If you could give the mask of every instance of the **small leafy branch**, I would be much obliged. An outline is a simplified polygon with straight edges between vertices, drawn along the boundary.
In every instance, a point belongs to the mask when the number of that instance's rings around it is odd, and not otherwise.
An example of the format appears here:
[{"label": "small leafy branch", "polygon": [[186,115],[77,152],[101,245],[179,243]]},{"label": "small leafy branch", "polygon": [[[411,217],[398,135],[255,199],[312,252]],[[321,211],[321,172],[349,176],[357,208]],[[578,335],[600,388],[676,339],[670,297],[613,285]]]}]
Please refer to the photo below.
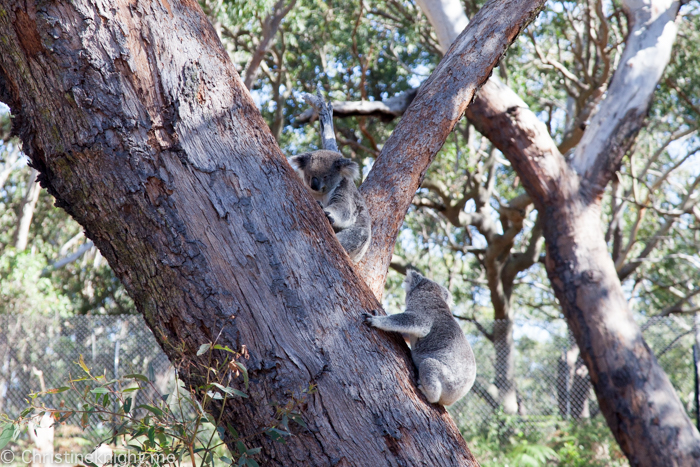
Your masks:
[{"label": "small leafy branch", "polygon": [[[127,463],[113,457],[113,462],[122,465],[134,465],[143,463],[145,459],[160,466],[180,466],[189,460],[191,467],[230,465],[255,467],[259,464],[252,458],[261,451],[261,447],[249,448],[248,444],[252,438],[265,434],[275,441],[283,442],[292,434],[289,428],[289,420],[306,427],[298,410],[306,395],[315,391],[313,384],[303,391],[300,397],[293,396],[284,406],[277,406],[271,425],[243,437],[229,423],[224,430],[222,420],[227,400],[248,397],[249,378],[247,368],[240,360],[248,357],[245,345],[240,352],[214,343],[201,345],[197,356],[208,355],[208,364],[203,367],[205,373],[196,377],[203,384],[186,388],[182,381],[177,380],[174,394],[160,394],[153,382],[155,378],[139,374],[129,374],[117,379],[109,379],[104,375],[94,375],[84,362],[82,355],[77,363],[83,372],[82,377],[72,379],[64,386],[29,395],[28,406],[15,421],[4,415],[0,422],[0,450],[18,437],[22,427],[48,413],[54,420],[54,426],[76,420],[83,429],[88,428],[92,422],[112,423],[115,431],[102,443],[114,445],[118,443],[138,456],[125,456]],[[79,402],[69,409],[63,401],[58,408],[50,408],[41,403],[41,396],[71,392]],[[227,453],[224,441],[226,433],[231,438],[237,450]],[[231,387],[230,383],[241,378],[243,390]],[[225,355],[221,361],[213,355],[216,350],[217,356]]]}]

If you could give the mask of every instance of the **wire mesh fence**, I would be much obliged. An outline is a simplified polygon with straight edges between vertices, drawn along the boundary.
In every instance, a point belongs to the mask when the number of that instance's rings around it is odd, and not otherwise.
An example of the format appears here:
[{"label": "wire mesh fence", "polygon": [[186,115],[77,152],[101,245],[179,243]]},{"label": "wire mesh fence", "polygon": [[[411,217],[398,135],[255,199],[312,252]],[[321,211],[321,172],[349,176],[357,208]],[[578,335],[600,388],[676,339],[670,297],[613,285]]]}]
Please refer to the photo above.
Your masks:
[{"label": "wire mesh fence", "polygon": [[[458,424],[478,429],[485,424],[500,429],[538,430],[563,420],[575,421],[599,416],[599,409],[587,372],[574,341],[563,322],[515,322],[481,323],[481,331],[467,322],[464,327],[477,357],[477,379],[473,391],[449,409]],[[65,385],[70,378],[80,375],[82,371],[77,363],[81,357],[94,374],[104,374],[109,378],[134,373],[146,374],[163,395],[174,385],[174,371],[141,316],[84,316],[55,319],[41,317],[0,315],[0,411],[15,419],[26,406],[27,394]],[[642,325],[645,338],[675,387],[691,417],[694,409],[694,372],[692,347],[695,341],[693,317],[673,317],[653,318]],[[88,451],[100,440],[109,437],[110,423],[92,423],[86,432],[76,427],[60,427],[66,437],[78,438]],[[74,403],[65,399],[70,393],[47,394],[42,401],[50,407]]]},{"label": "wire mesh fence", "polygon": [[[500,429],[516,427],[523,430],[541,430],[558,422],[584,420],[600,416],[598,404],[587,371],[574,340],[564,322],[517,322],[511,323],[513,340],[503,345],[493,341],[499,327],[507,326],[505,322],[482,323],[482,331],[472,324],[465,324],[464,328],[477,357],[477,379],[474,387],[468,395],[448,410],[461,426],[477,426],[490,425]],[[688,414],[695,419],[695,396],[693,347],[695,336],[692,316],[654,317],[643,322],[641,326],[645,340],[668,375]]]},{"label": "wire mesh fence", "polygon": [[[85,375],[78,362],[82,359],[93,375],[103,375],[110,379],[132,373],[147,374],[159,393],[166,394],[174,385],[174,372],[168,360],[141,316],[79,316],[68,318],[55,319],[33,316],[5,316],[0,316],[0,413],[4,413],[15,419],[28,405],[27,399],[30,394],[64,386],[71,380]],[[103,422],[93,416],[86,431],[77,426],[63,425],[57,429],[57,443],[63,440],[69,443],[72,450],[79,448],[88,452],[99,442],[109,437],[117,421]],[[80,407],[79,396],[73,390],[59,393],[42,395],[37,401],[48,408],[71,407]],[[142,391],[137,393],[134,407],[152,395]]]}]

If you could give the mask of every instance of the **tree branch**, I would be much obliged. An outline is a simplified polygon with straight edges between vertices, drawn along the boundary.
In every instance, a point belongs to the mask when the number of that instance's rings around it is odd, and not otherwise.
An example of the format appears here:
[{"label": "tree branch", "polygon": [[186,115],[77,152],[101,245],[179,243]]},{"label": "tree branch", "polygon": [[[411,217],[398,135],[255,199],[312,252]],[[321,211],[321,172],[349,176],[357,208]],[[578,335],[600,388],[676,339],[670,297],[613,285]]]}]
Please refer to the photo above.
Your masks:
[{"label": "tree branch", "polygon": [[245,72],[244,81],[245,86],[251,91],[252,85],[257,76],[261,62],[273,44],[273,39],[276,34],[283,19],[295,5],[296,0],[289,0],[289,3],[285,6],[286,0],[278,0],[273,7],[271,12],[268,14],[263,22],[262,33],[263,35],[251,58]]},{"label": "tree branch", "polygon": [[332,104],[325,102],[321,94],[320,85],[318,86],[316,96],[309,94],[304,94],[303,98],[316,112],[319,115],[320,131],[323,149],[332,151],[339,152],[335,136],[333,121],[332,117],[333,113],[333,109]]},{"label": "tree branch", "polygon": [[368,211],[373,215],[373,239],[369,250],[358,266],[364,278],[377,297],[381,297],[385,278],[398,232],[414,194],[421,183],[427,168],[472,99],[476,90],[488,77],[492,69],[520,30],[538,13],[544,2],[539,0],[533,2],[515,3],[488,2],[450,48],[447,54],[421,88],[417,96],[384,146],[370,173],[360,189],[367,202]]},{"label": "tree branch", "polygon": [[661,9],[651,5],[628,1],[623,3],[628,14],[631,31],[644,31],[644,34],[630,34],[619,64],[616,70],[606,97],[577,147],[572,160],[572,167],[582,178],[582,189],[588,198],[594,199],[599,197],[624,155],[624,149],[629,146],[628,140],[635,137],[647,113],[654,90],[670,57],[670,51],[676,35],[677,27],[674,22],[679,6],[678,2],[667,1]]}]

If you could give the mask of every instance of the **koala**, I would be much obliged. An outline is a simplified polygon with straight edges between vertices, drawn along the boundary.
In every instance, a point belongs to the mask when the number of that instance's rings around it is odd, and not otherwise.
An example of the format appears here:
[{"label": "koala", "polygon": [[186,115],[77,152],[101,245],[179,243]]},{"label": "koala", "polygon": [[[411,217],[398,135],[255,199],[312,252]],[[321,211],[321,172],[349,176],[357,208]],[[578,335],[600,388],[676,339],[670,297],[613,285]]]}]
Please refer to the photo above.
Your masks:
[{"label": "koala", "polygon": [[365,313],[364,317],[367,324],[382,330],[401,333],[409,338],[414,363],[418,369],[419,377],[419,388],[430,402],[448,406],[453,404],[467,394],[473,385],[476,375],[475,356],[464,334],[452,315],[448,304],[451,300],[451,295],[447,289],[426,278],[412,269],[407,275],[404,284],[406,295],[406,312],[387,316],[375,316]]},{"label": "koala", "polygon": [[340,243],[354,262],[360,261],[368,249],[371,239],[371,221],[363,198],[357,189],[354,182],[359,176],[359,169],[356,163],[344,157],[339,153],[327,150],[319,150],[291,157],[290,162],[313,196],[322,207]]}]

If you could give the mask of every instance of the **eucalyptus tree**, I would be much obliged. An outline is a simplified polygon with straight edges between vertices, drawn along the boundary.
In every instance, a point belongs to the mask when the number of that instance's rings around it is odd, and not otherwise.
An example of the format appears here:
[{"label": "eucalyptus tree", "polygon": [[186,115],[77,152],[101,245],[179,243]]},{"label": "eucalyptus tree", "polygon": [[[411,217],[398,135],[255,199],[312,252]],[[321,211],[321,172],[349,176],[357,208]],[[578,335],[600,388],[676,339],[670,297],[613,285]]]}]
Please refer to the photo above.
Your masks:
[{"label": "eucalyptus tree", "polygon": [[[459,432],[443,408],[427,404],[417,391],[405,343],[393,337],[375,335],[362,324],[362,313],[380,306],[370,287],[383,280],[389,261],[353,267],[319,208],[295,176],[203,12],[193,2],[143,3],[55,2],[51,4],[7,1],[2,2],[0,58],[0,97],[14,112],[13,130],[20,138],[42,185],[80,225],[109,262],[186,384],[197,385],[207,364],[197,350],[212,341],[249,355],[250,399],[233,399],[215,409],[228,433],[223,439],[235,450],[233,429],[260,445],[266,465],[365,465],[384,464],[476,465]],[[374,231],[383,243],[381,257],[390,257],[397,231],[426,169],[481,84],[523,26],[535,16],[544,2],[493,2],[482,8],[423,88],[386,145],[403,151],[402,159],[378,159],[370,173],[369,189],[394,191],[398,196],[375,198]],[[257,434],[275,415],[274,405],[294,399],[302,404],[305,423],[286,444],[275,443]],[[426,118],[441,118],[437,131],[419,123]],[[393,167],[398,161],[409,168],[409,176]]]}]

